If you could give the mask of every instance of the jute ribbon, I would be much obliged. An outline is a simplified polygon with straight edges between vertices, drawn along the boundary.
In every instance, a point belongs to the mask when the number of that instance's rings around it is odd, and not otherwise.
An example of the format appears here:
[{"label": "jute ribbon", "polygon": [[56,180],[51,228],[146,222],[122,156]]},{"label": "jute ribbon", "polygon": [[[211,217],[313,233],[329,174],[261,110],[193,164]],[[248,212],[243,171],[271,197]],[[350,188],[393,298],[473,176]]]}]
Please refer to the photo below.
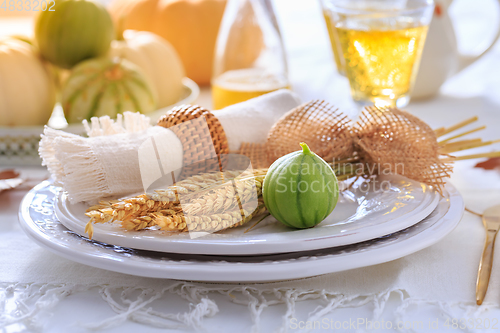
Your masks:
[{"label": "jute ribbon", "polygon": [[398,173],[411,179],[435,186],[439,192],[452,172],[452,162],[441,162],[438,142],[435,133],[425,122],[406,112],[395,108],[385,108],[367,107],[355,123],[336,108],[323,101],[313,101],[302,105],[286,113],[270,130],[266,144],[256,144],[246,143],[242,145],[239,153],[250,157],[253,167],[267,167],[279,157],[299,149],[299,142],[306,142],[312,150],[328,162],[355,160],[357,164],[361,165],[365,175],[387,172]]},{"label": "jute ribbon", "polygon": [[[434,186],[439,192],[443,187],[446,179],[452,172],[452,162],[445,162],[440,159],[439,145],[435,133],[425,122],[406,112],[395,108],[383,108],[369,107],[365,108],[358,120],[354,121],[333,106],[323,101],[317,100],[302,105],[288,112],[271,128],[265,144],[242,143],[239,153],[250,158],[253,168],[267,168],[278,158],[299,149],[299,142],[306,142],[312,150],[328,162],[343,161],[354,161],[361,166],[364,176],[384,172],[397,173],[412,179]],[[185,169],[182,175],[187,176],[217,168],[220,163],[220,156],[229,153],[227,139],[222,126],[216,117],[209,111],[199,106],[183,105],[173,109],[158,121],[158,125],[173,129],[183,144]],[[203,119],[207,122],[196,122],[195,119]],[[214,148],[219,160],[214,159]],[[185,126],[173,126],[181,124]]]}]

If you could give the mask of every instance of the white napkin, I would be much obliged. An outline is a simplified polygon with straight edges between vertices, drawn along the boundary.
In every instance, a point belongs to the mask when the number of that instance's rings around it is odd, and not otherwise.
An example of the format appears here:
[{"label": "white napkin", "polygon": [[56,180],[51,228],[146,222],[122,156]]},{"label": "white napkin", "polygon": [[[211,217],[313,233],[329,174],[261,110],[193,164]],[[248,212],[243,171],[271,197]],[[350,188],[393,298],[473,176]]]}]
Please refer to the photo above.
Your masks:
[{"label": "white napkin", "polygon": [[[106,116],[92,119],[91,126],[84,122],[89,138],[87,138],[46,127],[40,143],[40,156],[55,180],[67,191],[70,202],[94,201],[104,197],[119,196],[144,190],[153,180],[151,175],[161,175],[178,169],[182,167],[183,150],[181,142],[171,130],[156,126],[150,127],[148,118],[136,113],[126,112],[115,121]],[[238,150],[242,142],[263,142],[273,124],[285,113],[298,105],[298,98],[290,90],[280,90],[226,108],[215,113],[226,133],[231,151]],[[157,157],[152,145],[146,145],[148,140],[155,143],[158,152],[169,152]],[[151,151],[146,162],[143,154],[137,154],[148,149]]]},{"label": "white napkin", "polygon": [[214,111],[214,115],[219,119],[223,127],[227,137],[230,151],[237,151],[243,142],[254,143],[264,143],[271,128],[281,117],[284,113],[296,107],[300,104],[300,100],[297,95],[288,90],[283,89],[266,94],[238,104],[232,105],[218,111]]},{"label": "white napkin", "polygon": [[[43,160],[43,165],[47,165],[48,169],[56,180],[67,191],[70,202],[75,203],[83,201],[93,201],[104,197],[124,195],[144,190],[139,161],[138,152],[142,144],[147,140],[161,135],[169,138],[168,146],[174,148],[165,160],[171,161],[172,170],[182,167],[182,144],[175,134],[171,130],[158,126],[137,132],[123,133],[106,136],[99,136],[86,138],[46,127],[42,136],[39,152]],[[144,163],[146,167],[150,163]]]}]

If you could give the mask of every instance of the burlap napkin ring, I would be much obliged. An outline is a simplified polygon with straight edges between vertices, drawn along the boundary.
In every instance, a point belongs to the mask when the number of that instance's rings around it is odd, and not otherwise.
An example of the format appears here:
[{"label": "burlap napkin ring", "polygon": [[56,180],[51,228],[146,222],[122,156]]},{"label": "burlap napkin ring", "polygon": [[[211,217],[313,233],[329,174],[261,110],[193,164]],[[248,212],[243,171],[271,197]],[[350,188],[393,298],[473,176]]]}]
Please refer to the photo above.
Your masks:
[{"label": "burlap napkin ring", "polygon": [[172,109],[158,120],[157,125],[171,129],[181,141],[183,148],[183,166],[182,178],[208,171],[219,170],[221,156],[229,153],[229,147],[227,138],[223,128],[219,120],[209,110],[197,105],[182,105]]}]

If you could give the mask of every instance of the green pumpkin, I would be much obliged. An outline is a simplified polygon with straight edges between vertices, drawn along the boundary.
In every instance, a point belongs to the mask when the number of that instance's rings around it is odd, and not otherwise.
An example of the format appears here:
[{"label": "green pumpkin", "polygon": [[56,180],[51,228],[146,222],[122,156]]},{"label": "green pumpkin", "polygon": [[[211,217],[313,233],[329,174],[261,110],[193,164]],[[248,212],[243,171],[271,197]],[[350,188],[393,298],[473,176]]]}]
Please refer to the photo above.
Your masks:
[{"label": "green pumpkin", "polygon": [[111,42],[114,37],[114,30],[111,18],[105,7],[98,3],[93,1],[81,0],[56,0],[52,11],[41,11],[35,22],[35,36],[38,47],[42,57],[54,64],[63,68],[69,69],[83,60],[104,55],[108,52]]},{"label": "green pumpkin", "polygon": [[61,104],[68,123],[77,123],[95,116],[98,117],[107,115],[114,119],[118,113],[126,111],[146,113],[156,110],[156,98],[149,83],[138,67],[126,60],[120,59],[99,58],[85,61],[76,66],[67,80],[62,90]]},{"label": "green pumpkin", "polygon": [[303,150],[288,154],[275,161],[269,169],[264,180],[263,189],[263,197],[266,207],[273,217],[287,226],[300,229],[313,227],[321,222],[332,212],[336,205],[339,193],[337,177],[329,165],[321,158],[312,152],[305,143],[301,143]]}]

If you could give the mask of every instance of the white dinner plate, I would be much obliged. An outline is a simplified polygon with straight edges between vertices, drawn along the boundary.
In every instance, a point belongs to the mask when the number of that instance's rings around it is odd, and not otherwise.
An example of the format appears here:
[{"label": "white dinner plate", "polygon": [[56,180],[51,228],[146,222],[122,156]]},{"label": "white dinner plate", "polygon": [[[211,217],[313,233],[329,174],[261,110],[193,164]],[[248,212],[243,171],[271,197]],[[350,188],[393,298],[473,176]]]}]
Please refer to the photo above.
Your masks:
[{"label": "white dinner plate", "polygon": [[[189,233],[175,233],[155,230],[125,231],[116,223],[94,224],[93,239],[109,244],[137,249],[173,253],[225,255],[248,255],[306,251],[352,244],[372,239],[402,230],[422,220],[433,211],[439,200],[439,194],[431,187],[398,175],[378,177],[376,182],[359,182],[349,190],[343,191],[336,208],[324,221],[314,228],[299,230],[289,228],[269,217],[248,233],[244,233],[252,222],[240,227],[231,229],[197,238],[191,239]],[[89,205],[82,203],[73,205],[69,203],[66,194],[61,191],[55,207],[58,220],[69,229],[81,235],[85,235],[84,229],[89,219],[84,214]]]},{"label": "white dinner plate", "polygon": [[368,241],[347,246],[301,252],[254,256],[225,256],[172,254],[132,249],[88,240],[65,228],[58,220],[55,214],[55,203],[61,189],[46,181],[38,185],[27,194],[21,203],[19,217],[21,226],[28,235],[43,247],[65,258],[91,266],[122,273],[155,278],[166,278],[199,281],[240,282],[274,281],[308,277],[383,263],[408,255],[436,243],[454,229],[460,220],[464,209],[463,199],[453,186],[448,185],[435,210],[428,216],[417,224],[396,233]]}]

